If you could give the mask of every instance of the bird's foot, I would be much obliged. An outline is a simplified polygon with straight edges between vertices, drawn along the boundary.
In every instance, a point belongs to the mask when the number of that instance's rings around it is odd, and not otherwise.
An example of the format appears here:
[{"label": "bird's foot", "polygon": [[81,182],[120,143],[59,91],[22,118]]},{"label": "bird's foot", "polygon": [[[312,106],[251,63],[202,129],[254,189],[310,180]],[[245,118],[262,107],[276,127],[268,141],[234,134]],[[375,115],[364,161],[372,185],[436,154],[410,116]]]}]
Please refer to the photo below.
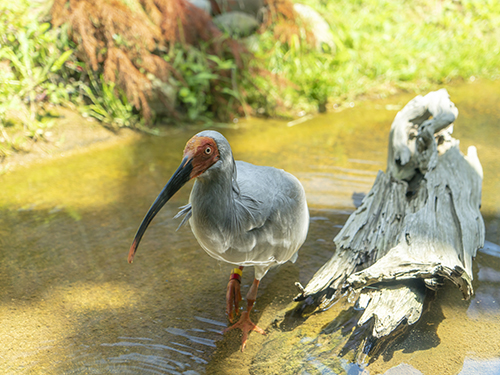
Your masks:
[{"label": "bird's foot", "polygon": [[240,320],[232,326],[226,328],[223,332],[224,334],[230,330],[237,328],[241,329],[243,334],[242,339],[242,346],[241,351],[243,352],[246,346],[248,336],[251,331],[255,331],[261,334],[266,335],[265,331],[259,327],[250,320],[249,313],[248,311],[244,311],[241,315]]}]

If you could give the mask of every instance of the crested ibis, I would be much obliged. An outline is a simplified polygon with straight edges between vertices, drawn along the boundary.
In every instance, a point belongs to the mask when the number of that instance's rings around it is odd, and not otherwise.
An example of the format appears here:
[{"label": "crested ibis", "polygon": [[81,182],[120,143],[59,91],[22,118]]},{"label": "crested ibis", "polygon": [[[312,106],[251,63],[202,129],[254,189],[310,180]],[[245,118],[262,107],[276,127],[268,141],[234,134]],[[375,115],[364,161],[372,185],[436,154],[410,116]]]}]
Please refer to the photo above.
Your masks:
[{"label": "crested ibis", "polygon": [[135,236],[129,252],[128,261],[132,263],[140,241],[153,218],[171,197],[186,183],[191,179],[196,178],[190,195],[189,204],[183,207],[177,216],[185,215],[181,225],[188,221],[195,237],[203,249],[213,258],[238,266],[231,273],[226,293],[226,311],[231,322],[241,300],[240,285],[243,267],[253,266],[255,271],[254,280],[247,294],[247,309],[242,313],[238,322],[224,331],[238,327],[243,331],[242,352],[245,347],[249,332],[253,330],[263,334],[265,332],[251,321],[249,315],[257,296],[259,282],[271,267],[290,261],[295,262],[299,249],[306,239],[309,225],[309,214],[304,189],[296,177],[282,170],[234,160],[231,148],[225,137],[216,131],[203,131],[192,137],[185,146],[182,162],[158,196],[145,216]]}]

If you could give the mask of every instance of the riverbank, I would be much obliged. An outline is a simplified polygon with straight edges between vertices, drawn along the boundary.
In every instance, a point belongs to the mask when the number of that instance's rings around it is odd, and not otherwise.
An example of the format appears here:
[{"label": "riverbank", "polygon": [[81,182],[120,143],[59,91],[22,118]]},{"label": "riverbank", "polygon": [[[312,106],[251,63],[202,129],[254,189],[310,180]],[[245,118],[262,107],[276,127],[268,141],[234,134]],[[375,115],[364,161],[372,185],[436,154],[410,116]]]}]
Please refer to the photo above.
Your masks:
[{"label": "riverbank", "polygon": [[[88,152],[99,149],[105,149],[120,143],[134,142],[144,136],[143,132],[128,128],[120,128],[112,129],[104,127],[100,122],[92,118],[84,117],[76,110],[63,107],[59,107],[51,112],[58,115],[53,118],[53,124],[45,138],[31,144],[30,148],[23,152],[17,152],[0,160],[0,175],[25,167],[33,167],[50,159],[64,158],[75,154]],[[204,128],[212,128],[217,129],[224,128],[243,129],[252,123],[252,116],[235,123],[189,124],[180,124],[176,126],[168,125],[159,125],[163,130],[160,136],[172,136],[187,128],[192,128],[192,132],[195,133]],[[490,90],[497,85],[496,81],[482,80],[477,79],[473,82],[453,82],[445,86],[435,85],[430,87],[430,91],[446,87],[451,93],[457,87],[462,94],[469,89],[472,93],[480,87]],[[329,108],[328,113],[336,113],[354,109],[366,102],[380,100],[382,95],[376,93],[372,94],[367,93],[341,105]],[[301,116],[288,120],[276,120],[287,122],[292,126],[306,122],[321,114],[312,114],[302,113]],[[390,100],[406,93],[402,90],[393,89],[393,95],[386,94],[382,96]],[[388,107],[398,111],[399,108]]]},{"label": "riverbank", "polygon": [[0,161],[0,175],[10,172],[19,168],[28,167],[33,167],[50,159],[64,158],[77,153],[87,152],[93,149],[110,147],[120,142],[136,139],[141,136],[138,132],[127,128],[120,129],[113,131],[104,127],[98,122],[94,120],[82,117],[79,112],[62,107],[57,108],[58,117],[54,119],[53,125],[46,134],[44,139],[31,143],[30,146],[23,151],[13,153]]},{"label": "riverbank", "polygon": [[[45,1],[31,2],[24,0],[16,4],[6,3],[0,6],[0,78],[3,83],[0,88],[0,155],[10,164],[39,148],[52,149],[52,143],[59,140],[53,127],[52,108],[64,106],[75,108],[84,116],[92,117],[110,129],[128,128],[157,133],[174,124],[196,124],[200,126],[214,126],[220,121],[231,123],[252,116],[293,119],[326,111],[337,111],[365,98],[375,99],[389,96],[399,92],[424,93],[444,85],[500,78],[500,5],[496,3],[419,0],[410,4],[380,0],[356,3],[345,0],[323,2],[316,0],[286,2],[291,13],[278,17],[270,22],[262,22],[257,31],[248,36],[224,40],[239,51],[246,49],[249,54],[223,52],[218,54],[204,45],[175,43],[168,49],[160,42],[151,48],[148,56],[172,69],[172,73],[163,78],[139,67],[133,72],[168,93],[164,101],[149,114],[145,114],[143,106],[146,92],[132,90],[120,85],[120,75],[113,83],[106,79],[104,63],[108,49],[100,49],[95,56],[85,56],[83,45],[76,43],[66,24],[54,27]],[[126,53],[124,36],[118,33],[105,43],[113,47],[114,54]],[[122,4],[128,12],[142,12],[140,2],[129,1]],[[275,1],[262,2],[266,10],[278,9]],[[94,129],[98,140],[102,135],[97,125]],[[130,81],[132,76],[124,75],[123,82]],[[133,98],[142,98],[139,105]],[[88,62],[96,60],[95,68]],[[102,2],[110,6],[112,0]]]}]

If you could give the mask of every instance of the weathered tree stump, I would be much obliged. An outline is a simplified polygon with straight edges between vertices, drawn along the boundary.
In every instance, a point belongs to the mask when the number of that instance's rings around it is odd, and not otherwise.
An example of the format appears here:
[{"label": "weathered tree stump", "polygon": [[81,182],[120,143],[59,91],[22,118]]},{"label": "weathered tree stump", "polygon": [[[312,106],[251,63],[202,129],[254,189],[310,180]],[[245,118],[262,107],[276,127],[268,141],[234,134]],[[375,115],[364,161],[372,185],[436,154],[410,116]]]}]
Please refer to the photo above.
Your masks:
[{"label": "weathered tree stump", "polygon": [[418,321],[422,314],[426,288],[436,289],[446,278],[460,288],[466,300],[472,295],[472,262],[477,250],[484,245],[484,223],[479,210],[481,201],[482,169],[475,147],[470,147],[466,157],[459,150],[459,141],[451,137],[453,123],[458,113],[446,90],[442,89],[413,99],[397,114],[390,130],[387,169],[386,173],[380,171],[371,190],[334,239],[336,250],[333,256],[314,276],[296,299],[321,309],[327,308],[348,290],[359,291],[357,306],[365,309],[358,323],[359,327],[373,318],[372,334],[375,339],[387,336],[403,323],[410,325]]}]

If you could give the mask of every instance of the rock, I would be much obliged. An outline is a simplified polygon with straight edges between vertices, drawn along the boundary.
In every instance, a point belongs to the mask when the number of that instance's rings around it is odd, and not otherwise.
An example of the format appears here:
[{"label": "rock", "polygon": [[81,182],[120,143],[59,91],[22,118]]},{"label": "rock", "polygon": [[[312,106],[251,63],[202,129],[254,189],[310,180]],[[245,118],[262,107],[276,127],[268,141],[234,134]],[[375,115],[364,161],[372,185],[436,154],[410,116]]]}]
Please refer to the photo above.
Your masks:
[{"label": "rock", "polygon": [[213,20],[214,24],[221,30],[225,32],[234,37],[245,37],[250,35],[254,33],[259,27],[259,23],[256,18],[246,13],[238,11],[234,11],[226,13],[214,17]]},{"label": "rock", "polygon": [[152,87],[151,95],[148,99],[148,103],[151,108],[155,113],[159,117],[165,116],[169,116],[172,112],[176,106],[176,101],[178,89],[175,85],[170,82],[164,82],[159,79],[152,74],[148,74],[147,77],[151,82],[151,89]]},{"label": "rock", "polygon": [[[299,17],[303,21],[313,34],[316,42],[316,48],[321,51],[326,50],[335,51],[336,48],[331,29],[329,25],[321,15],[311,7],[307,5],[297,3],[292,6]],[[327,46],[325,49],[325,45]]]},{"label": "rock", "polygon": [[264,0],[211,0],[212,8],[215,14],[222,14],[235,11],[243,12],[251,15],[256,17],[260,14],[261,10],[264,6]]},{"label": "rock", "polygon": [[199,8],[204,10],[209,14],[213,13],[212,12],[212,8],[211,4],[209,0],[186,0],[190,3]]}]

